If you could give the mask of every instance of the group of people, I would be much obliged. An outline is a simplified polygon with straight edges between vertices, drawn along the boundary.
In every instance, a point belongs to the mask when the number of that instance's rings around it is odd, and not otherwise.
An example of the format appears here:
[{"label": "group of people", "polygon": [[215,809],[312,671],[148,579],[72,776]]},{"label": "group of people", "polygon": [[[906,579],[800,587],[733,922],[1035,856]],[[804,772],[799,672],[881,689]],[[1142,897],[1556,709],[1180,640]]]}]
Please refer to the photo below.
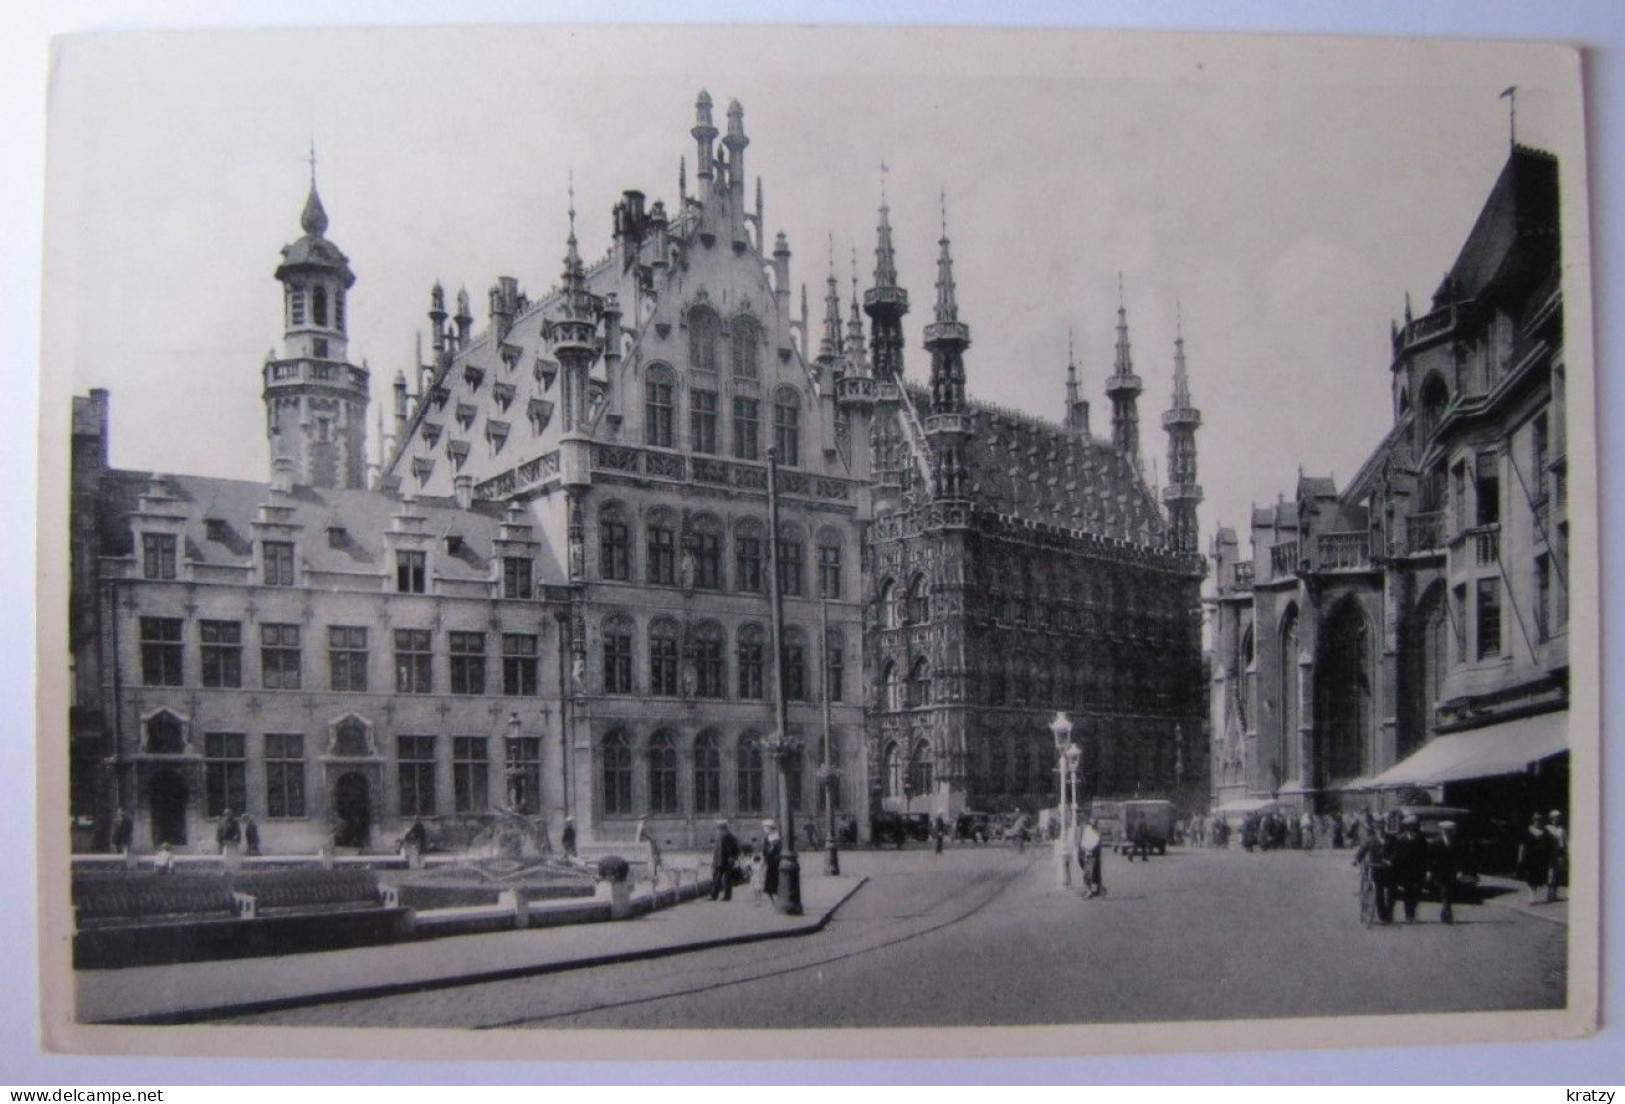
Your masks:
[{"label": "group of people", "polygon": [[1419,902],[1431,872],[1440,895],[1442,923],[1453,923],[1456,882],[1461,865],[1460,845],[1456,836],[1457,824],[1447,820],[1439,823],[1439,834],[1430,840],[1422,835],[1419,818],[1413,814],[1402,817],[1397,834],[1374,826],[1356,847],[1353,861],[1355,865],[1364,864],[1375,887],[1377,917],[1383,923],[1392,923],[1395,900],[1402,903],[1406,922],[1416,922]]},{"label": "group of people", "polygon": [[717,835],[713,845],[711,861],[712,886],[710,900],[732,901],[734,884],[745,882],[750,883],[755,901],[759,904],[765,898],[771,901],[779,894],[780,866],[783,849],[783,840],[776,822],[768,819],[762,822],[763,838],[760,848],[752,850],[747,863],[749,871],[741,870],[742,848],[727,819],[716,821]]},{"label": "group of people", "polygon": [[1534,903],[1543,898],[1548,903],[1556,902],[1566,871],[1568,839],[1561,812],[1553,809],[1547,816],[1535,812],[1519,843],[1517,862],[1519,876],[1527,886],[1529,903]]}]

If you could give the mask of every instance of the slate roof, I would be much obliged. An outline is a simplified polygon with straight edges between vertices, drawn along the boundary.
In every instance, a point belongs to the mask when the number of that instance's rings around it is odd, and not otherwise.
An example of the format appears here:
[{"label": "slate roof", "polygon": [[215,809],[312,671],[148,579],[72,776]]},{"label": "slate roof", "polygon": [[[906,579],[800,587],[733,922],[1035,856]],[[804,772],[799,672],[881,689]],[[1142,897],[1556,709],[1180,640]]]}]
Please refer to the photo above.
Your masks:
[{"label": "slate roof", "polygon": [[[293,508],[287,520],[303,528],[298,541],[300,559],[312,571],[390,571],[383,538],[402,503],[397,496],[369,490],[325,489],[297,486],[278,501]],[[172,500],[163,511],[183,515],[185,555],[205,565],[242,566],[252,559],[253,523],[258,519],[260,506],[273,498],[268,483],[168,474],[162,480]],[[499,536],[503,506],[496,502],[476,502],[470,510],[459,509],[453,499],[413,499],[412,512],[426,517],[421,530],[440,541],[449,535],[461,538],[454,553],[442,542],[435,558],[436,572],[450,580],[477,582],[488,580],[494,540]],[[131,519],[153,479],[149,472],[114,470],[105,475],[97,504],[102,556],[128,556],[134,553]],[[339,534],[329,534],[330,527],[339,527]]]},{"label": "slate roof", "polygon": [[[971,399],[966,402],[973,428],[964,459],[969,472],[971,495],[981,507],[1026,520],[1139,544],[1162,544],[1167,524],[1157,503],[1131,461],[1105,441],[1083,438],[1059,424]],[[923,410],[929,401],[925,388],[909,387],[917,408]]]},{"label": "slate roof", "polygon": [[1550,262],[1558,247],[1558,165],[1554,155],[1517,145],[1512,152],[1451,269],[1433,297],[1435,309],[1452,300],[1474,300],[1494,282],[1511,275],[1512,267],[1532,269]]}]

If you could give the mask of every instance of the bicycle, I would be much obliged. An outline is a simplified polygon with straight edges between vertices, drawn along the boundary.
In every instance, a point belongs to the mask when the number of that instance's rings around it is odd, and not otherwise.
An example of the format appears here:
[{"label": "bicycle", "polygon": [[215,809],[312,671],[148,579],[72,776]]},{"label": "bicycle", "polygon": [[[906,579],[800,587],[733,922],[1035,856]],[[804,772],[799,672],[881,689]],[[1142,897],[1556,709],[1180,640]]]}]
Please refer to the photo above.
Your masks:
[{"label": "bicycle", "polygon": [[1381,861],[1367,860],[1360,864],[1361,873],[1359,891],[1360,918],[1363,925],[1368,928],[1372,927],[1381,919],[1379,902],[1381,890],[1374,872],[1378,869],[1386,869],[1389,864]]}]

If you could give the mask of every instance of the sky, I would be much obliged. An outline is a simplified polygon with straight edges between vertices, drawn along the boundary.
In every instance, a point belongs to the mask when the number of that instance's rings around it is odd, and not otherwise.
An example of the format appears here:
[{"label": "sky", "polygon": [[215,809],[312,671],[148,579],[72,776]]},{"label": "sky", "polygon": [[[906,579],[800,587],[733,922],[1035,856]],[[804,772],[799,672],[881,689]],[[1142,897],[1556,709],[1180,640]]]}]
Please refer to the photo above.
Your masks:
[{"label": "sky", "polygon": [[1169,403],[1176,326],[1183,325],[1193,397],[1205,416],[1198,440],[1204,547],[1216,523],[1244,524],[1249,505],[1292,493],[1298,469],[1347,481],[1390,422],[1389,327],[1409,292],[1421,310],[1460,246],[1508,153],[1508,85],[1519,84],[1519,140],[1554,147],[1569,100],[1548,86],[1562,70],[1560,52],[1344,42],[1309,51],[1280,39],[903,31],[598,31],[355,31],[186,34],[78,39],[60,49],[51,88],[46,296],[48,334],[61,339],[48,371],[112,391],[112,462],[121,467],[264,479],[268,470],[258,369],[282,335],[278,250],[298,236],[312,146],[331,239],[348,254],[358,280],[350,295],[351,358],[373,369],[371,432],[396,370],[413,366],[432,282],[468,289],[482,330],[489,285],[510,274],[536,299],[559,274],[572,176],[584,255],[608,249],[611,206],[626,187],[675,203],[698,91],[744,104],[748,174],[762,177],[769,236],[784,229],[792,246],[792,284],[807,283],[816,335],[831,252],[847,300],[855,250],[860,287],[870,286],[883,162],[902,282],[911,293],[906,367],[922,381],[944,195],[962,318],[973,331],[966,372],[974,397],[1060,419],[1070,333],[1098,435],[1110,431],[1106,397],[1121,273],[1136,370],[1146,383],[1139,410],[1147,474],[1167,469],[1160,413]]}]

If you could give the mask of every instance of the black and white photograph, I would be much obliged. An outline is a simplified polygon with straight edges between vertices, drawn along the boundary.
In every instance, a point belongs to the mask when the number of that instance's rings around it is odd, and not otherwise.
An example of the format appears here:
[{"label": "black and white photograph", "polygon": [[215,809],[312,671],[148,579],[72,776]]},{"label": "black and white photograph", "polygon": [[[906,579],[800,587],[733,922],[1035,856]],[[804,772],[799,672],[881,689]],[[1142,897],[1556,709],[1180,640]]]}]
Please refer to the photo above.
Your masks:
[{"label": "black and white photograph", "polygon": [[1578,1038],[1598,1025],[1600,725],[1598,505],[1587,180],[1580,54],[1564,44],[983,29],[718,26],[225,31],[66,36],[53,44],[42,296],[39,892],[44,1046],[76,1054],[691,1057],[772,1043],[774,1055],[1084,1054]]}]

